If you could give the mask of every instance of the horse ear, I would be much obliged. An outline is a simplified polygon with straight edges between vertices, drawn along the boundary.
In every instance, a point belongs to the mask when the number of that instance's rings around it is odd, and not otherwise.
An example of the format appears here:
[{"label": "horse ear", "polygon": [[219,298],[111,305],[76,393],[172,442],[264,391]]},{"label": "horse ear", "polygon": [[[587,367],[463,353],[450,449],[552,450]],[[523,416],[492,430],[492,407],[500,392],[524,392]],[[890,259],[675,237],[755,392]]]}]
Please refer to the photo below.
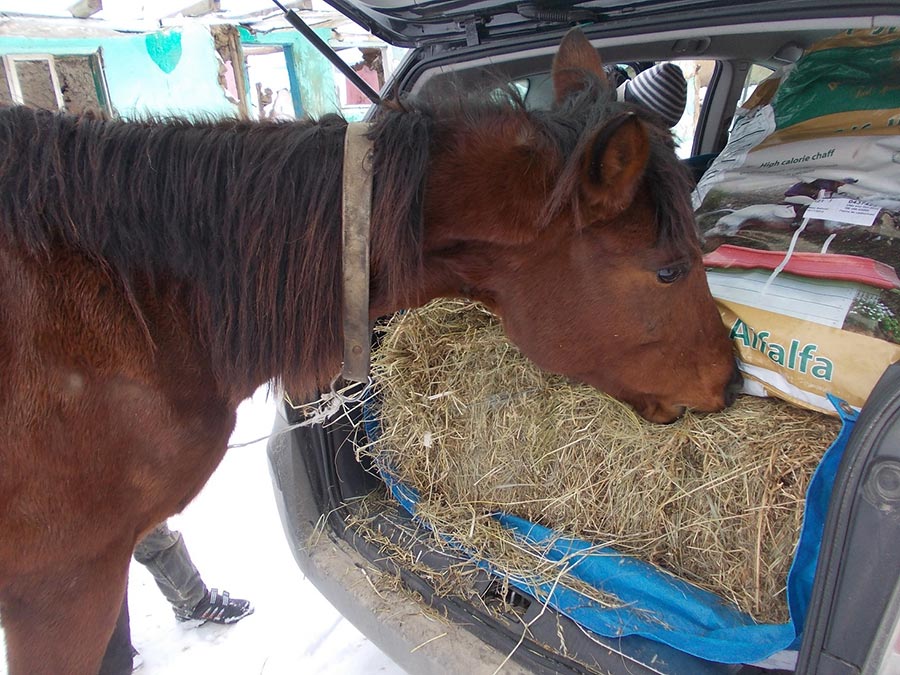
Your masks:
[{"label": "horse ear", "polygon": [[607,81],[598,52],[594,49],[581,30],[576,28],[569,31],[563,39],[554,60],[552,68],[552,76],[556,102],[559,103],[572,94],[583,89],[586,84],[586,72],[599,77],[603,82]]},{"label": "horse ear", "polygon": [[600,213],[604,219],[614,218],[627,208],[634,199],[649,158],[650,144],[647,131],[642,122],[632,113],[626,113],[610,121],[595,134],[582,160],[582,191],[591,210]]}]

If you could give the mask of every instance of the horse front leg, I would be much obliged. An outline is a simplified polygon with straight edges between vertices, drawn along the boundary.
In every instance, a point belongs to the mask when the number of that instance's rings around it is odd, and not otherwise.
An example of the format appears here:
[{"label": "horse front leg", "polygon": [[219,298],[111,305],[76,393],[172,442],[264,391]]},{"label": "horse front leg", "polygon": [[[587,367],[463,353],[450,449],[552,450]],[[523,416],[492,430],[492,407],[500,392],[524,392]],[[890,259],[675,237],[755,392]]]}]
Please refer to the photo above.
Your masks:
[{"label": "horse front leg", "polygon": [[48,575],[34,574],[14,581],[5,587],[0,595],[0,620],[5,630],[9,675],[97,675],[108,643],[119,616],[126,590],[130,551],[123,550],[78,566],[57,570]]}]

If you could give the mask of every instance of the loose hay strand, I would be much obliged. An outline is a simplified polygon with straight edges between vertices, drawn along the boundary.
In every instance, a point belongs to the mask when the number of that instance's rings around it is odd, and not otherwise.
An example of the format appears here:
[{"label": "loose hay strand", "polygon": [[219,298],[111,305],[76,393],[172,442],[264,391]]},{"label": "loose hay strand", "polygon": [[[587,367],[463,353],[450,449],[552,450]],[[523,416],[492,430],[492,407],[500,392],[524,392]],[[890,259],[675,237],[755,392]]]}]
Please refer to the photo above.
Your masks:
[{"label": "loose hay strand", "polygon": [[605,605],[616,602],[560,573],[565,566],[543,559],[539,551],[516,540],[489,516],[496,511],[511,513],[571,535],[636,556],[722,596],[761,622],[783,622],[789,618],[782,593],[801,525],[805,491],[814,468],[840,429],[836,420],[773,400],[742,397],[730,410],[715,414],[690,413],[671,425],[647,424],[629,407],[590,388],[539,371],[510,344],[495,318],[476,303],[441,299],[420,310],[396,316],[383,331],[382,342],[373,357],[373,374],[380,390],[381,438],[365,450],[393,469],[399,479],[420,491],[417,515],[435,531],[450,537],[513,577],[547,584],[574,585]]}]

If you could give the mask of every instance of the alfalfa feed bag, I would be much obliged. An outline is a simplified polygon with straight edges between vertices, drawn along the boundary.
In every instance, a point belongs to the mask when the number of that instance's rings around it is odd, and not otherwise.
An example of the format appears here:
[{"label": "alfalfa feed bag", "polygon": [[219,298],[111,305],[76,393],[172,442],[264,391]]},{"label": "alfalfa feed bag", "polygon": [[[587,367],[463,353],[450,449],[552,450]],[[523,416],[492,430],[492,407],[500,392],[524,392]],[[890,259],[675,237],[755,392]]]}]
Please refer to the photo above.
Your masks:
[{"label": "alfalfa feed bag", "polygon": [[702,178],[694,194],[711,287],[739,354],[748,392],[784,398],[802,406],[835,414],[825,395],[833,393],[859,408],[886,367],[900,358],[900,282],[895,271],[900,261],[900,60],[900,31],[893,29],[842,32],[812,46],[797,63],[764,81],[738,112],[727,146]]}]

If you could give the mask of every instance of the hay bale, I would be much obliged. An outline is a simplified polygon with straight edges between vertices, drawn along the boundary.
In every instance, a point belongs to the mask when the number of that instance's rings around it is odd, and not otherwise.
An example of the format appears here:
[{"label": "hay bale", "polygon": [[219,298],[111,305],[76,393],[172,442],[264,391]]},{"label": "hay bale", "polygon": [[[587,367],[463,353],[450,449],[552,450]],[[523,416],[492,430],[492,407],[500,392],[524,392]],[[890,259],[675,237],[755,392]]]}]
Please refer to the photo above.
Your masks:
[{"label": "hay bale", "polygon": [[687,414],[673,425],[648,424],[627,406],[588,387],[539,371],[507,340],[494,317],[477,304],[441,299],[422,309],[395,317],[386,328],[372,365],[381,393],[381,440],[368,450],[393,467],[399,478],[421,492],[418,514],[433,528],[488,556],[493,565],[520,574],[534,573],[552,583],[559,572],[535,565],[535,551],[525,551],[510,537],[502,535],[489,515],[497,510],[512,513],[563,532],[634,555],[728,599],[760,622],[783,622],[789,618],[783,594],[802,519],[805,489],[822,454],[839,432],[839,421],[774,400],[743,397],[730,410],[715,414]]}]

